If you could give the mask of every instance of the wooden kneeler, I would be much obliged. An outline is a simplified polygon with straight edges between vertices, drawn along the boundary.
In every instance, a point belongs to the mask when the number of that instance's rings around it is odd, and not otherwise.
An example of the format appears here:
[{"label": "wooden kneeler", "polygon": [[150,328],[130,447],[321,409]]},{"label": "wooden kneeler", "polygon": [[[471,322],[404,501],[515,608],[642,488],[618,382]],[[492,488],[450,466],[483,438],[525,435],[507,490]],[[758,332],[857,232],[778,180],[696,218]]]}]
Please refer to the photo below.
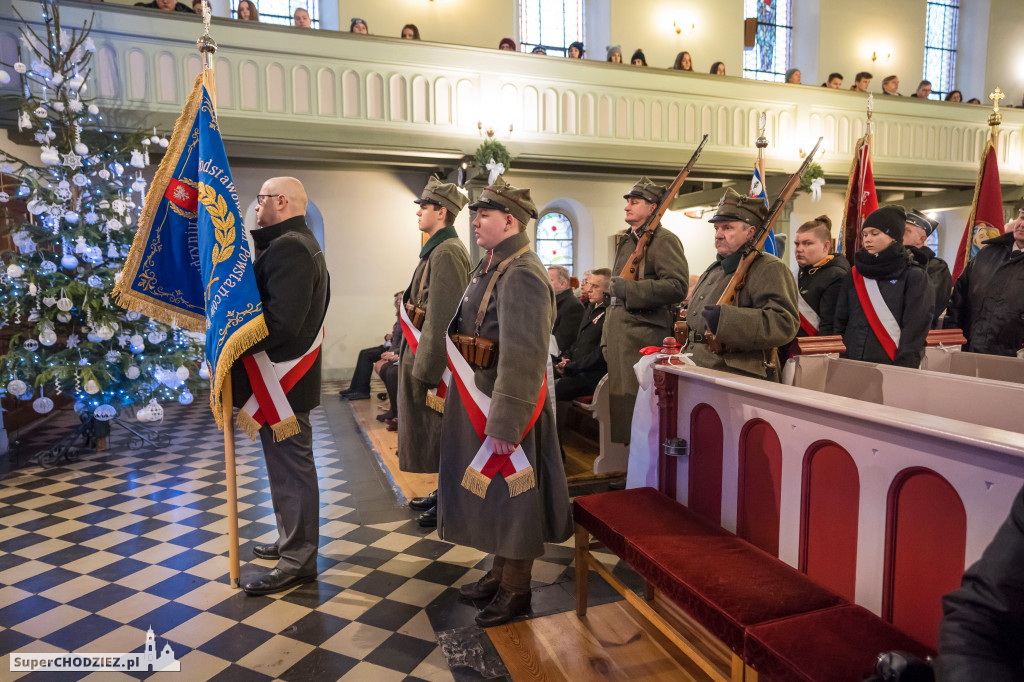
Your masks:
[{"label": "wooden kneeler", "polygon": [[590,532],[577,522],[575,529],[576,613],[579,618],[586,617],[588,596],[588,572],[593,569],[666,638],[713,680],[717,682],[743,682],[746,667],[746,680],[756,679],[756,672],[744,665],[742,658],[733,652],[722,642],[680,609],[673,608],[671,615],[677,625],[671,623],[651,605],[655,595],[655,587],[645,580],[644,585],[644,599],[638,596],[618,579],[593,555],[592,550],[602,547],[601,543],[591,542]]}]

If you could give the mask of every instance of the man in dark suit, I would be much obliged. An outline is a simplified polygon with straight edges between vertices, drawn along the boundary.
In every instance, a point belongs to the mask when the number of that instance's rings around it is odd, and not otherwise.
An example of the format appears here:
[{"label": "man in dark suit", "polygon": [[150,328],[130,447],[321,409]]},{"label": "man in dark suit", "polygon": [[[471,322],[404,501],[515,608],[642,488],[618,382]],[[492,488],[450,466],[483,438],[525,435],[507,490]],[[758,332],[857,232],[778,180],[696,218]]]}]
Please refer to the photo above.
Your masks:
[{"label": "man in dark suit", "polygon": [[[270,545],[257,545],[253,550],[257,558],[277,561],[276,567],[269,573],[244,582],[242,587],[249,595],[263,595],[281,591],[316,578],[319,535],[319,510],[318,479],[314,464],[309,412],[320,404],[321,356],[315,343],[320,336],[329,300],[329,276],[323,253],[316,239],[305,223],[307,197],[301,182],[294,178],[280,177],[266,180],[257,198],[257,228],[252,231],[254,246],[254,271],[269,335],[248,351],[247,355],[265,351],[272,363],[282,363],[317,352],[315,361],[285,395],[299,426],[299,433],[277,442],[269,425],[265,424],[259,429],[279,534],[278,542]],[[235,405],[240,408],[253,393],[246,369],[240,360],[231,368]]]},{"label": "man in dark suit", "polygon": [[568,270],[561,266],[552,266],[547,269],[549,280],[555,293],[556,307],[557,312],[556,319],[552,332],[560,352],[568,350],[575,341],[583,315],[583,305],[576,297],[570,286],[570,275]]}]

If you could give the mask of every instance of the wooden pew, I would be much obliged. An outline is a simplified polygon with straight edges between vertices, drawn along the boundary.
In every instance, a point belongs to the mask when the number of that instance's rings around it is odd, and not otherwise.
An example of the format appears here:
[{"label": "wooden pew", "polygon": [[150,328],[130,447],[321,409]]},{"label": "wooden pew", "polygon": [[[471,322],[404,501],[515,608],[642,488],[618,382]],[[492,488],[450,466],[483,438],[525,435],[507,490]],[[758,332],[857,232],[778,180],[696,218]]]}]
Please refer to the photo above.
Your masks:
[{"label": "wooden pew", "polygon": [[612,441],[610,435],[610,404],[607,385],[608,375],[606,374],[599,382],[593,394],[588,401],[580,400],[573,401],[573,406],[586,412],[598,422],[599,434],[599,456],[594,460],[593,473],[598,474],[603,474],[626,471],[627,466],[629,449],[626,445]]}]

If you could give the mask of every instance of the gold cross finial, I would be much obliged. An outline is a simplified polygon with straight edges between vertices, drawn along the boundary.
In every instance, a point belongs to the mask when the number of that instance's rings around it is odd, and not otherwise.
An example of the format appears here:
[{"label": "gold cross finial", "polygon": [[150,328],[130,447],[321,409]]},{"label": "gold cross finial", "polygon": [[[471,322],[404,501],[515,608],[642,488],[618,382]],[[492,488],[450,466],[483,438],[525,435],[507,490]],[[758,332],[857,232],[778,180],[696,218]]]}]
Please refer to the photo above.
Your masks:
[{"label": "gold cross finial", "polygon": [[999,101],[1005,98],[1005,95],[998,86],[988,97],[993,101],[993,110],[989,117],[988,124],[991,126],[996,126],[1001,124],[1001,115],[999,112]]}]

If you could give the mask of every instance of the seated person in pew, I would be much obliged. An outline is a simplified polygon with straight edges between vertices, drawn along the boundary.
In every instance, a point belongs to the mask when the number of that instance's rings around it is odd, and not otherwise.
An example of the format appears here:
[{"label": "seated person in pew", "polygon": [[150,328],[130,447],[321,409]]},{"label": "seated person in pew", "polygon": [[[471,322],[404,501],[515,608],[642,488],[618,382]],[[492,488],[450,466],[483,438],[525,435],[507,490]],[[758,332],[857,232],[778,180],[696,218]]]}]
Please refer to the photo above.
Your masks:
[{"label": "seated person in pew", "polygon": [[1008,356],[1018,355],[1024,345],[1024,210],[1020,216],[1007,226],[1005,234],[984,241],[984,246],[968,264],[956,282],[944,322],[945,328],[961,328],[968,342],[963,351]]},{"label": "seated person in pew", "polygon": [[[714,225],[717,259],[699,278],[688,303],[688,334],[683,353],[691,353],[695,365],[727,372],[779,381],[781,373],[775,349],[792,341],[799,329],[797,286],[792,274],[780,259],[762,252],[750,267],[745,284],[739,292],[736,305],[717,305],[719,299],[729,284],[743,254],[741,248],[752,239],[758,226],[767,218],[768,210],[762,199],[746,197],[729,188],[722,198],[715,214],[709,221]],[[707,332],[712,332],[725,350],[720,353],[713,353],[708,345]]]},{"label": "seated person in pew", "polygon": [[846,350],[840,357],[869,362],[915,368],[919,367],[933,313],[935,295],[925,270],[913,260],[902,244],[907,216],[903,206],[890,205],[876,210],[865,219],[861,234],[862,248],[855,253],[853,270],[845,277],[837,305],[834,333],[842,335]]},{"label": "seated person in pew", "polygon": [[823,215],[801,225],[794,240],[794,255],[799,267],[797,277],[800,330],[797,337],[832,335],[835,310],[844,277],[851,271],[848,261],[842,256],[838,257],[832,253],[831,220]]},{"label": "seated person in pew", "polygon": [[603,268],[593,271],[587,281],[586,290],[590,303],[580,324],[576,341],[569,349],[563,352],[553,369],[555,376],[556,418],[560,439],[567,412],[572,400],[579,397],[592,395],[601,379],[607,372],[607,367],[601,347],[601,339],[606,309],[606,298],[609,291],[611,269]]},{"label": "seated person in pew", "polygon": [[935,662],[936,678],[941,682],[951,681],[1006,682],[1024,679],[1024,572],[1020,569],[1024,562],[1024,488],[1014,500],[1010,514],[980,558],[964,574],[960,588],[943,597],[943,617],[939,631],[939,656]]},{"label": "seated person in pew", "polygon": [[935,301],[931,329],[940,328],[940,319],[947,306],[953,286],[952,278],[948,264],[934,253],[926,244],[927,240],[940,224],[916,209],[911,209],[907,214],[907,221],[903,240],[903,244],[916,262],[924,267],[935,292]]}]

